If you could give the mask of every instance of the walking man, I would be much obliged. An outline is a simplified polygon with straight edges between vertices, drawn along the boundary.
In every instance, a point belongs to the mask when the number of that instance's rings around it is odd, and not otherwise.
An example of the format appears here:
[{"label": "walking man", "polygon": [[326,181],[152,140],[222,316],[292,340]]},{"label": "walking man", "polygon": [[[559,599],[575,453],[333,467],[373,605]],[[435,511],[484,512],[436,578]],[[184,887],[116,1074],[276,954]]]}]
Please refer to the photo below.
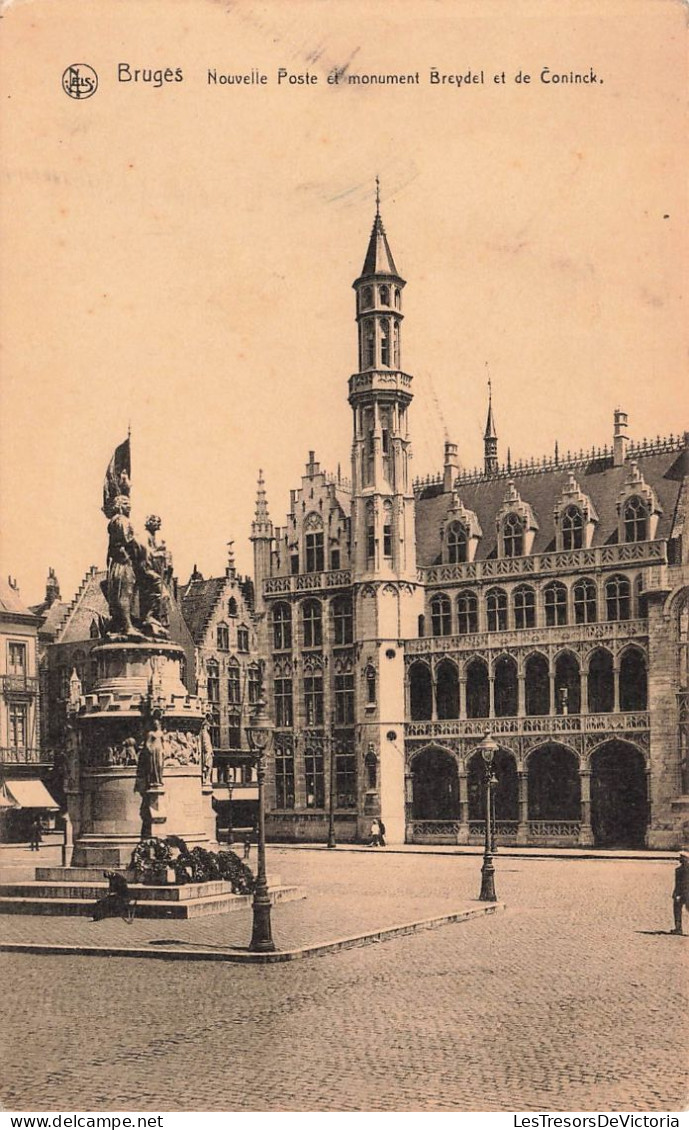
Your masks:
[{"label": "walking man", "polygon": [[683,909],[689,910],[689,853],[682,850],[679,854],[679,864],[675,870],[675,882],[673,892],[674,934],[683,935],[682,916]]}]

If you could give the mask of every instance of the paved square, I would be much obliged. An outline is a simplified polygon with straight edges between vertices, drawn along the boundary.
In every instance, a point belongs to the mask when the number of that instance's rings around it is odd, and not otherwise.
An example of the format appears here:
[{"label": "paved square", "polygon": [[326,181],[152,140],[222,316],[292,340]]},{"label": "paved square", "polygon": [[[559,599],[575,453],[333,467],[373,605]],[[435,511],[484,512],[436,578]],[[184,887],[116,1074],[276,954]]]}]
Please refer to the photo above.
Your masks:
[{"label": "paved square", "polygon": [[[274,1110],[672,1110],[686,1106],[688,1032],[686,991],[689,938],[670,936],[673,862],[497,857],[496,885],[506,913],[342,953],[274,967],[246,967],[109,958],[2,955],[5,1027],[2,1103],[9,1109]],[[477,896],[480,862],[478,857],[270,848],[269,864],[285,882],[304,884],[319,905],[324,937],[339,929],[344,911],[353,933],[365,916],[411,920],[421,908],[453,907]],[[307,903],[291,903],[273,911],[275,940],[292,932]],[[83,930],[119,928],[114,924],[74,924]],[[161,938],[179,925],[157,924]],[[249,914],[234,917],[249,931]],[[0,921],[3,936],[12,922]]]}]

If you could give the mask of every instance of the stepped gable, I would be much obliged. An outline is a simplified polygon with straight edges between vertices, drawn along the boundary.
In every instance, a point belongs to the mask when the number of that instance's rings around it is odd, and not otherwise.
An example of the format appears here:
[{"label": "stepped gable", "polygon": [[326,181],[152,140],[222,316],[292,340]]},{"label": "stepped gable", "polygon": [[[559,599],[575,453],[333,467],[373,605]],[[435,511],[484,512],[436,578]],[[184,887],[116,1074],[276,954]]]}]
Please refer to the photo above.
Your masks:
[{"label": "stepped gable", "polygon": [[73,600],[69,606],[60,631],[55,642],[59,643],[82,642],[90,638],[91,628],[94,619],[109,617],[109,610],[101,585],[107,575],[105,570],[98,570],[96,566],[92,566],[84,578]]},{"label": "stepped gable", "polygon": [[[510,474],[478,475],[457,482],[456,491],[465,507],[477,514],[483,533],[476,550],[475,560],[495,557],[497,553],[496,515],[503,504],[508,484],[512,480],[522,500],[531,506],[539,525],[535,533],[532,554],[547,552],[555,547],[554,509],[567,483],[571,469],[582,490],[593,501],[599,520],[592,538],[592,546],[616,543],[618,539],[618,520],[617,503],[629,472],[630,462],[635,460],[646,483],[655,491],[662,510],[658,523],[655,539],[669,539],[674,536],[675,518],[683,481],[689,470],[688,451],[684,448],[636,455],[633,451],[622,466],[613,467],[612,460],[593,456],[580,462],[564,461],[561,467],[529,468],[520,467]],[[442,481],[421,488],[416,500],[417,565],[429,566],[441,562],[441,527],[447,518],[453,497],[451,493],[442,493]]]},{"label": "stepped gable", "polygon": [[216,606],[223,593],[226,583],[227,577],[196,580],[192,579],[181,589],[181,606],[184,619],[196,646],[201,646],[204,642],[206,631]]},{"label": "stepped gable", "polygon": [[54,642],[61,631],[71,607],[67,602],[55,601],[44,611],[38,611],[45,606],[37,606],[34,610],[42,619],[42,623],[39,629],[39,636],[44,640],[48,642]]}]

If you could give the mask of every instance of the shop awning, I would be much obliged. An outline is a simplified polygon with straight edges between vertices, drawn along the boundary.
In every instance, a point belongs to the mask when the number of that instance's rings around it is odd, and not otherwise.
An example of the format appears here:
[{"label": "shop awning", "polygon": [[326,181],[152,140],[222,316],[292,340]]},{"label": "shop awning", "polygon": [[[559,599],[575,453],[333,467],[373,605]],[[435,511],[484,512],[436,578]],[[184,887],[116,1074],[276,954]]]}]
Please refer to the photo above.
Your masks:
[{"label": "shop awning", "polygon": [[32,779],[25,780],[5,780],[5,793],[18,807],[30,809],[47,809],[59,812],[59,806],[40,780]]}]

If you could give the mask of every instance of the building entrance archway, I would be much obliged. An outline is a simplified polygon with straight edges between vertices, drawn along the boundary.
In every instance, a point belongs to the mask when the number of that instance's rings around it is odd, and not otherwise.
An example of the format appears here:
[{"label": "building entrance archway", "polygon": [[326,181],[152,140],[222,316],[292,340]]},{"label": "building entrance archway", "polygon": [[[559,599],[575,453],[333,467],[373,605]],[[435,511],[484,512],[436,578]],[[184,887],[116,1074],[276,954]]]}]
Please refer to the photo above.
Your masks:
[{"label": "building entrance archway", "polygon": [[422,752],[414,760],[412,766],[412,819],[417,820],[457,820],[459,816],[459,790],[457,764],[452,756],[440,749],[430,749]]},{"label": "building entrance archway", "polygon": [[591,758],[591,823],[596,846],[625,847],[644,847],[648,821],[648,807],[645,763],[642,753],[630,744],[614,740],[598,748]]}]

